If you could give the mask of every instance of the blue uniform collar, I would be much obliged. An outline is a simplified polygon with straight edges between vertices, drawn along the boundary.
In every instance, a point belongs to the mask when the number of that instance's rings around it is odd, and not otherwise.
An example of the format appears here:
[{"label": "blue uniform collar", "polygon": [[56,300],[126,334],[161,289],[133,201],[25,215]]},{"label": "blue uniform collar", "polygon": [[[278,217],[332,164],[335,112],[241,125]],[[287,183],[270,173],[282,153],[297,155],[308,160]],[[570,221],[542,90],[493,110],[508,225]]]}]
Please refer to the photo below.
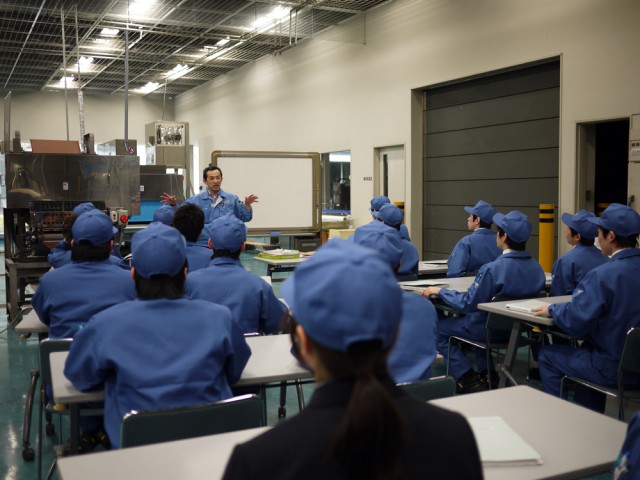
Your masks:
[{"label": "blue uniform collar", "polygon": [[511,251],[507,253],[504,253],[498,257],[498,259],[503,258],[531,258],[531,256],[529,252],[525,251]]},{"label": "blue uniform collar", "polygon": [[612,257],[611,256],[611,261],[617,260],[640,255],[640,249],[638,248],[629,248],[624,250],[620,251]]},{"label": "blue uniform collar", "polygon": [[[209,193],[210,193],[207,187],[205,187],[203,191],[198,194],[201,198],[208,199],[209,197]],[[218,196],[224,200],[227,196],[226,192],[222,189],[220,189]]]},{"label": "blue uniform collar", "polygon": [[239,259],[238,260],[227,257],[217,257],[219,258],[214,258],[211,263],[212,267],[214,265],[237,265],[242,267],[242,265]]},{"label": "blue uniform collar", "polygon": [[485,228],[480,228],[473,231],[472,234],[485,235],[495,235],[496,233],[489,229]]}]

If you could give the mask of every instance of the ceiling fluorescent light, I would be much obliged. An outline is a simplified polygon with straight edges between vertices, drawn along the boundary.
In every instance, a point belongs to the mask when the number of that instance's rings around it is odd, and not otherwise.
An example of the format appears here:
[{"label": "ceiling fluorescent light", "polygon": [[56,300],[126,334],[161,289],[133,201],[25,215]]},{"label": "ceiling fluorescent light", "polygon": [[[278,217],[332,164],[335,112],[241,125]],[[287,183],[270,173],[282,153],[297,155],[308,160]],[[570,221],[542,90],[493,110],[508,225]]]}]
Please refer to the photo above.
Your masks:
[{"label": "ceiling fluorescent light", "polygon": [[112,28],[103,28],[101,31],[101,35],[109,37],[114,37],[118,35],[119,31],[118,29]]},{"label": "ceiling fluorescent light", "polygon": [[181,77],[185,75],[194,69],[194,67],[190,67],[187,65],[183,65],[179,64],[171,70],[165,73],[166,78],[170,80],[174,80]]},{"label": "ceiling fluorescent light", "polygon": [[215,47],[221,47],[227,44],[230,40],[230,39],[231,38],[227,37],[223,39],[222,39],[217,42],[216,41]]},{"label": "ceiling fluorescent light", "polygon": [[161,84],[157,82],[148,82],[147,84],[142,87],[135,89],[136,92],[146,94],[150,93],[154,91],[159,88]]}]

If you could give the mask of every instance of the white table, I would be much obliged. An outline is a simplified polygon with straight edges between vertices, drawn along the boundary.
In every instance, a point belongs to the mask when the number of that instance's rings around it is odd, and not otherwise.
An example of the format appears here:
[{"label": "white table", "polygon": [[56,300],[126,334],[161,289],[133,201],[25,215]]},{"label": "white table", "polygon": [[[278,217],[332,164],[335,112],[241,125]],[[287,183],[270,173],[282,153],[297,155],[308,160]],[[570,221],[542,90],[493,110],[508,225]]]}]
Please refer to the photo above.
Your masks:
[{"label": "white table", "polygon": [[434,400],[433,404],[459,412],[466,417],[489,416],[500,416],[527,442],[541,455],[544,465],[512,467],[487,467],[483,468],[485,480],[514,480],[578,478],[606,471],[610,468],[617,457],[626,433],[627,424],[526,386],[513,387]]},{"label": "white table", "polygon": [[[479,304],[477,309],[506,316],[514,319],[510,335],[508,344],[503,363],[500,367],[500,372],[504,374],[500,376],[500,382],[499,387],[504,387],[508,378],[512,384],[517,384],[511,373],[515,363],[518,346],[518,341],[522,331],[523,324],[528,324],[534,326],[553,326],[554,322],[552,318],[546,317],[539,317],[532,314],[518,311],[506,308],[507,304],[518,302],[510,299],[510,301],[494,302]],[[536,299],[543,302],[551,304],[571,301],[571,295],[566,296],[550,297]]]},{"label": "white table", "polygon": [[34,333],[41,334],[48,333],[48,326],[41,321],[38,316],[35,310],[31,309],[28,313],[27,312],[16,326],[15,324],[14,330],[16,333],[23,334],[30,334]]},{"label": "white table", "polygon": [[267,266],[267,276],[272,277],[274,272],[290,272],[294,270],[301,262],[305,261],[308,257],[304,256],[304,257],[289,259],[273,259],[256,256],[253,259],[258,262],[265,263]]},{"label": "white table", "polygon": [[59,458],[57,464],[58,477],[62,480],[113,480],[137,480],[146,478],[158,480],[165,479],[177,480],[204,479],[214,480],[222,478],[228,459],[235,445],[246,441],[268,430],[269,426],[183,440],[77,456]]},{"label": "white table", "polygon": [[[525,386],[521,386],[435,400],[433,404],[462,413],[465,417],[499,415],[543,457],[543,465],[518,467],[484,467],[485,480],[528,480],[548,478],[577,478],[606,470],[614,463],[626,432],[626,424]],[[221,478],[228,458],[234,446],[267,430],[263,428],[242,431],[88,455],[62,458],[58,460],[58,474],[62,480],[104,480],[116,478],[120,480],[137,480],[141,478],[194,480],[203,478],[214,479]],[[282,461],[286,461],[287,452],[283,452]],[[424,432],[434,435],[438,432]]]}]

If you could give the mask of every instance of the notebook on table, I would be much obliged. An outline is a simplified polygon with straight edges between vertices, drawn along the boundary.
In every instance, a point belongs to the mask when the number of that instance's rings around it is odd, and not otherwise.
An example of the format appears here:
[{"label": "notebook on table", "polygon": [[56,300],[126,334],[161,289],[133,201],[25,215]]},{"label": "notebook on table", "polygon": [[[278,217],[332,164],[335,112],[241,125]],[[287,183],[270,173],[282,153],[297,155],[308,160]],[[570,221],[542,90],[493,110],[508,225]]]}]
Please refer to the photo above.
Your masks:
[{"label": "notebook on table", "polygon": [[532,314],[534,309],[541,307],[549,306],[549,302],[540,301],[542,300],[530,299],[532,300],[527,300],[510,303],[506,304],[505,308],[516,311],[526,313]]}]

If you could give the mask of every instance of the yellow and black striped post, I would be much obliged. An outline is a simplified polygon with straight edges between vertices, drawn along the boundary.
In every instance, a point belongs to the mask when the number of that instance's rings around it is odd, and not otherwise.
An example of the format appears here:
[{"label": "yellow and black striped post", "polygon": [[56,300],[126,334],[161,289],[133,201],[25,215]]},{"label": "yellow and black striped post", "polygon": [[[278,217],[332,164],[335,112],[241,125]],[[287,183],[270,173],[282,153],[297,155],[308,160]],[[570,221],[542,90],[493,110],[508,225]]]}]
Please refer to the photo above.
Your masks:
[{"label": "yellow and black striped post", "polygon": [[555,208],[554,204],[539,204],[539,262],[545,272],[551,272],[554,260],[554,228]]}]

